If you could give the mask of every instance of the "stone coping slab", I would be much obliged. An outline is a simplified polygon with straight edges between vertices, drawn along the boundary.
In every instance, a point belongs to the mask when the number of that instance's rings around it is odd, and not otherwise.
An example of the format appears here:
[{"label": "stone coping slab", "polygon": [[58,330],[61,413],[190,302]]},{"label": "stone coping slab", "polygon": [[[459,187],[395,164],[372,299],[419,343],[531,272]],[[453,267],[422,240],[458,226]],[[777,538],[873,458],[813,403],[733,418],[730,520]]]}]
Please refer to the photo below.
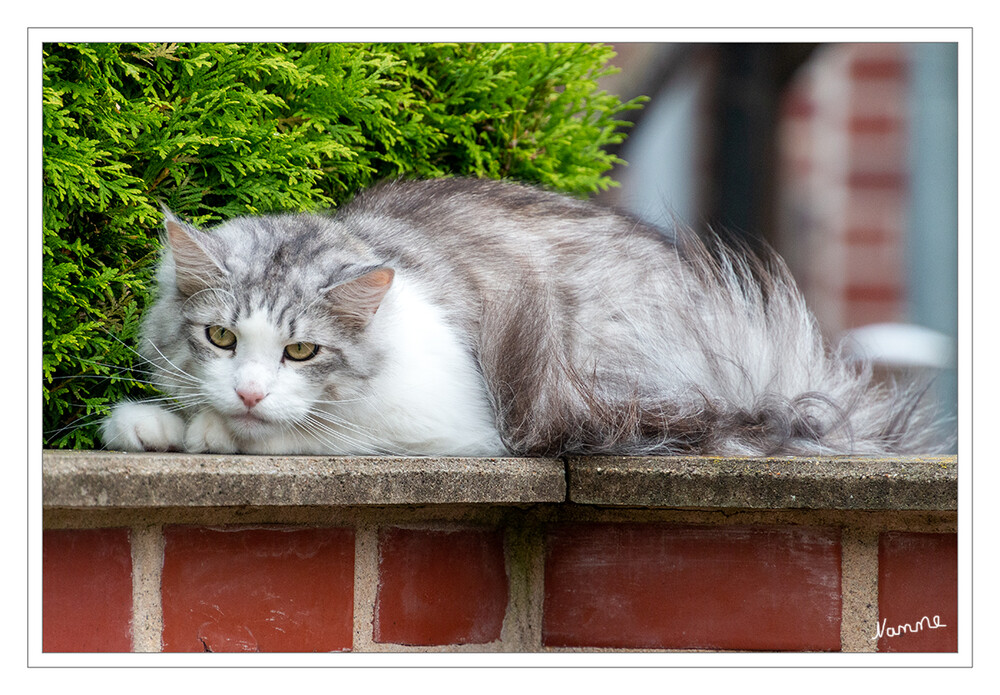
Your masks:
[{"label": "stone coping slab", "polygon": [[880,510],[958,510],[957,456],[883,458],[850,456],[813,458],[617,457],[585,457],[568,459],[569,500],[580,504],[642,507],[701,508]]},{"label": "stone coping slab", "polygon": [[725,458],[709,457],[570,457],[565,460],[548,458],[412,458],[218,455],[200,454],[134,454],[118,452],[48,450],[43,452],[43,507],[89,509],[250,506],[261,507],[453,504],[526,504],[560,502],[617,507],[875,510],[957,510],[957,457],[924,457]]},{"label": "stone coping slab", "polygon": [[164,507],[396,505],[401,504],[480,503],[492,504],[554,502],[566,501],[565,466],[561,460],[534,458],[404,458],[224,455],[173,453],[141,454],[113,452],[44,450],[43,455],[43,508],[127,508]]}]

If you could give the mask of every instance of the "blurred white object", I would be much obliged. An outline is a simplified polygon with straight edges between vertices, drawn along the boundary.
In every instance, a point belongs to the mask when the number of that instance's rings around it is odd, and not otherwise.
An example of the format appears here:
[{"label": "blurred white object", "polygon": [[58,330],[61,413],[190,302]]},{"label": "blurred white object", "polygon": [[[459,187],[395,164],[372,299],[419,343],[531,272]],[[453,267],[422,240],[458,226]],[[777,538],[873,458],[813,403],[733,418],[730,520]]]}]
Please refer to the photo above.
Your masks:
[{"label": "blurred white object", "polygon": [[860,360],[866,359],[878,364],[894,367],[911,367],[939,369],[955,368],[956,347],[954,339],[944,334],[922,326],[896,323],[883,323],[864,326],[847,331],[844,335],[844,347],[847,355]]}]

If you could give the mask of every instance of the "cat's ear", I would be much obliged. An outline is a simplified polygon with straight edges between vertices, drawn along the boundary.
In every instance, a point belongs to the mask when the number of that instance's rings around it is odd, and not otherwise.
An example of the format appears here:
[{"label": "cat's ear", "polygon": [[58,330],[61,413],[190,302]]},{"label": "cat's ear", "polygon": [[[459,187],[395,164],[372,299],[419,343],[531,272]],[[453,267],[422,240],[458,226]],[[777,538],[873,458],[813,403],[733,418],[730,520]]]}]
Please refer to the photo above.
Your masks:
[{"label": "cat's ear", "polygon": [[227,272],[222,268],[207,249],[207,240],[204,234],[181,221],[168,210],[164,209],[165,240],[171,251],[174,260],[177,289],[184,295],[190,296],[201,290],[217,285],[221,276]]},{"label": "cat's ear", "polygon": [[365,328],[380,306],[394,279],[394,270],[386,267],[370,267],[357,272],[361,273],[353,278],[323,289],[329,301],[330,312],[346,325],[359,330]]}]

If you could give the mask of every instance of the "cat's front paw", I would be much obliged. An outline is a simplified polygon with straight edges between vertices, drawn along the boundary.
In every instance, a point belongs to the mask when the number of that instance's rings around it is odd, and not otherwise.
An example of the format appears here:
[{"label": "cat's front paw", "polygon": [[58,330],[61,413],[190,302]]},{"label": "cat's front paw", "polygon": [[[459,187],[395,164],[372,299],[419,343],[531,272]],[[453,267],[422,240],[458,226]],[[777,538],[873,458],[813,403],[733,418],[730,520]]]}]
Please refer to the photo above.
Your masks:
[{"label": "cat's front paw", "polygon": [[187,451],[194,453],[206,452],[217,453],[236,453],[238,449],[233,435],[222,416],[211,410],[204,410],[194,417],[188,426],[185,436],[185,447]]},{"label": "cat's front paw", "polygon": [[101,424],[101,440],[107,448],[128,451],[178,451],[183,448],[185,425],[181,417],[158,406],[139,402],[124,402],[115,406],[109,418]]}]

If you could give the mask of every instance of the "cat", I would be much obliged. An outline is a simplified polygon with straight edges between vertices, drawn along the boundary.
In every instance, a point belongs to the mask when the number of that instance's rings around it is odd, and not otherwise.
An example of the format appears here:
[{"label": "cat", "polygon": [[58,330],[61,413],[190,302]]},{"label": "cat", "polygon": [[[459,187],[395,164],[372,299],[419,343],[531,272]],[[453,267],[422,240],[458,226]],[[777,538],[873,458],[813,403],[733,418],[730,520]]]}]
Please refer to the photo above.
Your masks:
[{"label": "cat", "polygon": [[198,231],[166,211],[164,254],[157,272],[157,298],[144,317],[139,350],[173,404],[120,402],[101,427],[107,448],[255,454],[515,456],[704,454],[741,456],[936,453],[948,445],[921,387],[886,385],[827,346],[785,266],[771,251],[760,255],[683,230],[663,231],[622,213],[527,185],[486,180],[450,178],[379,183],[333,215],[288,214],[232,219],[210,232]]}]

